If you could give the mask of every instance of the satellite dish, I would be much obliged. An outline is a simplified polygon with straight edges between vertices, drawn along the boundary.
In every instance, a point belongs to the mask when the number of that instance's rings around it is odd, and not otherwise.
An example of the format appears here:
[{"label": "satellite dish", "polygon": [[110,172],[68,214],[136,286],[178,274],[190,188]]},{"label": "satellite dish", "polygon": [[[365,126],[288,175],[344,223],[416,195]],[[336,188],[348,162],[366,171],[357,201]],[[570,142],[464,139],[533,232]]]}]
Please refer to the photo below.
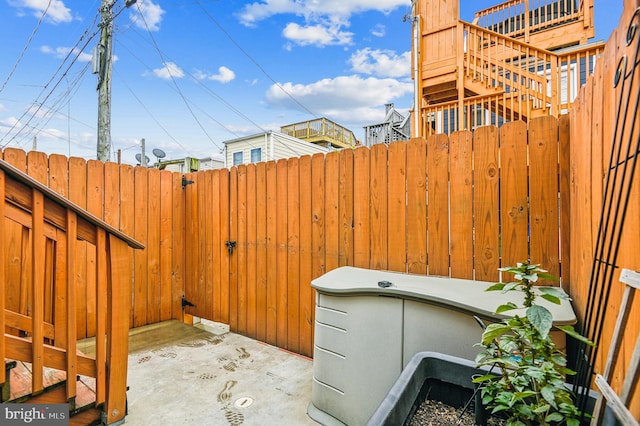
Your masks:
[{"label": "satellite dish", "polygon": [[157,157],[159,159],[161,159],[166,157],[166,153],[162,150],[158,148],[154,148],[152,151],[153,155]]},{"label": "satellite dish", "polygon": [[[140,163],[142,163],[141,158],[142,158],[141,153],[136,153],[135,156],[136,160]],[[145,155],[146,163],[147,164],[149,164],[150,160],[149,157]]]}]

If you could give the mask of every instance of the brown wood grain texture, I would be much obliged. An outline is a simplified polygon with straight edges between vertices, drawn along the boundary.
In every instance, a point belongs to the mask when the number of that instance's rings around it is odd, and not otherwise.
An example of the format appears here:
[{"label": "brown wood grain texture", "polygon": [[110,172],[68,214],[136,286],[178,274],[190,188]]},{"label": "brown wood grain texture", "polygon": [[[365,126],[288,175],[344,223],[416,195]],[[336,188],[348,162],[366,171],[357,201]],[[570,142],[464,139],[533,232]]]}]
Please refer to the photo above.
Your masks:
[{"label": "brown wood grain texture", "polygon": [[371,177],[370,182],[370,205],[371,235],[370,239],[371,245],[371,268],[377,270],[388,270],[388,202],[386,189],[388,184],[387,165],[387,146],[383,144],[378,144],[371,147],[370,168]]},{"label": "brown wood grain texture", "polygon": [[428,215],[427,224],[429,264],[428,271],[429,275],[449,276],[449,217],[448,213],[449,205],[449,140],[446,135],[438,134],[429,137],[427,141],[427,173]]},{"label": "brown wood grain texture", "polygon": [[105,406],[105,412],[109,423],[114,423],[125,418],[127,403],[127,384],[129,317],[128,313],[131,308],[131,288],[129,275],[131,270],[131,260],[130,249],[123,241],[109,234],[106,241],[109,256],[108,267],[109,282],[108,295],[108,309],[109,317],[106,325],[108,334],[107,352],[105,362],[109,365],[108,383],[106,383]]},{"label": "brown wood grain texture", "polygon": [[[231,253],[227,252],[227,256],[229,263],[229,322],[230,330],[235,332],[238,328],[239,318],[240,312],[239,312],[238,289],[238,279],[239,271],[237,250]],[[239,181],[238,170],[235,166],[230,172],[229,189],[229,224],[228,241],[237,243],[238,239],[238,228],[240,220],[239,216],[238,195],[238,185]]]},{"label": "brown wood grain texture", "polygon": [[[224,303],[222,299],[222,253],[224,241],[222,231],[220,224],[221,209],[223,208],[221,204],[221,174],[220,170],[213,170],[211,173],[211,187],[209,191],[211,194],[210,219],[212,224],[209,237],[211,240],[212,259],[211,272],[212,273],[211,280],[212,294],[211,292],[212,314],[211,320],[221,322],[222,314],[222,303]],[[224,277],[225,282],[228,277]]]},{"label": "brown wood grain texture", "polygon": [[159,321],[165,321],[173,318],[172,310],[172,306],[174,299],[174,294],[172,290],[172,279],[173,269],[172,265],[173,257],[173,208],[173,190],[172,173],[168,171],[160,171],[160,199],[159,208],[160,218],[159,251],[160,294],[160,308]]},{"label": "brown wood grain texture", "polygon": [[529,124],[529,134],[530,140],[529,147],[530,165],[534,178],[530,181],[531,253],[531,262],[540,264],[554,276],[558,276],[560,268],[559,261],[559,228],[558,195],[559,191],[558,182],[558,127],[557,120],[553,117],[542,117],[532,120]]},{"label": "brown wood grain texture", "polygon": [[274,346],[277,341],[277,285],[278,279],[277,270],[278,266],[277,259],[278,246],[277,241],[277,232],[278,221],[277,217],[278,189],[277,162],[271,161],[266,164],[266,227],[266,253],[267,257],[266,292],[266,342]]},{"label": "brown wood grain texture", "polygon": [[265,162],[256,163],[256,201],[255,205],[256,211],[256,312],[256,338],[260,341],[266,341],[267,337],[267,296],[268,292],[267,283],[268,267],[269,269],[268,258],[267,229],[269,225],[267,211],[267,168]]},{"label": "brown wood grain texture", "polygon": [[451,276],[455,278],[473,279],[473,166],[473,134],[468,131],[452,133],[449,138],[450,197],[450,221],[451,225],[450,238]]},{"label": "brown wood grain texture", "polygon": [[365,147],[360,147],[354,150],[353,157],[354,164],[353,181],[353,245],[354,251],[353,266],[364,268],[370,268],[371,251],[370,238],[371,234],[370,225],[370,149]]},{"label": "brown wood grain texture", "polygon": [[161,192],[160,181],[160,171],[157,169],[150,168],[148,174],[148,187],[149,195],[148,200],[147,225],[147,280],[147,315],[149,323],[155,323],[160,321],[161,296],[160,245],[160,199],[157,195]]},{"label": "brown wood grain texture", "polygon": [[32,269],[30,272],[31,278],[31,298],[30,302],[33,307],[32,316],[32,326],[33,330],[32,343],[33,350],[32,371],[32,393],[39,393],[43,388],[44,346],[44,332],[43,328],[44,318],[44,278],[45,240],[43,235],[44,229],[44,199],[43,194],[35,190],[32,190],[33,203],[32,217],[33,223],[31,231]]},{"label": "brown wood grain texture", "polygon": [[247,232],[247,217],[248,213],[247,204],[247,165],[240,165],[237,169],[237,232],[236,245],[233,254],[237,261],[237,324],[236,331],[242,334],[247,333],[248,297],[247,279],[249,266],[247,263],[247,247],[248,243]]},{"label": "brown wood grain texture", "polygon": [[[148,262],[148,254],[147,250],[135,250],[134,255],[133,311],[133,326],[136,327],[148,324],[147,307],[147,296],[148,292],[147,281],[148,272],[147,268]],[[134,194],[135,217],[134,224],[134,237],[139,241],[146,243],[148,242],[147,220],[148,208],[148,170],[143,167],[136,167],[134,170],[134,181],[135,179]]]},{"label": "brown wood grain texture", "polygon": [[300,220],[301,213],[300,208],[300,163],[299,158],[292,158],[287,161],[287,174],[286,178],[287,196],[286,200],[287,212],[287,266],[286,317],[287,329],[286,349],[295,352],[299,352],[300,340],[299,332],[300,328]]},{"label": "brown wood grain texture", "polygon": [[[127,165],[121,165],[119,168],[120,194],[119,192],[120,204],[119,229],[128,235],[133,236],[135,232],[135,220],[136,216],[135,203],[135,184],[134,167]],[[133,327],[133,306],[128,310],[130,327]],[[134,250],[130,249],[130,255],[133,260],[134,254]],[[130,273],[133,281],[134,273],[133,269]]]},{"label": "brown wood grain texture", "polygon": [[408,142],[407,151],[407,264],[407,272],[417,274],[426,274],[427,270],[427,212],[426,185],[427,171],[426,140],[422,138],[413,138]]},{"label": "brown wood grain texture", "polygon": [[201,247],[199,262],[203,262],[199,266],[199,274],[203,274],[199,277],[199,303],[202,305],[200,311],[204,319],[213,319],[213,249],[214,241],[212,237],[212,229],[213,225],[211,217],[213,207],[212,202],[212,171],[207,170],[199,173],[199,180],[201,184],[198,191],[200,212],[198,218],[202,218],[199,223]]},{"label": "brown wood grain texture", "polygon": [[570,116],[566,114],[560,117],[558,122],[559,140],[559,170],[560,174],[559,178],[560,202],[560,233],[559,237],[560,243],[560,262],[561,266],[560,275],[562,279],[562,286],[567,293],[571,294],[571,258],[570,254],[571,248],[571,177],[570,173],[571,159],[570,126]]},{"label": "brown wood grain texture", "polygon": [[[87,192],[87,165],[85,160],[77,157],[73,157],[69,159],[69,200],[82,208],[86,208]],[[76,246],[74,271],[76,286],[76,294],[77,300],[86,301],[87,291],[88,266],[87,255],[88,243],[83,241],[79,241]],[[88,337],[87,328],[87,303],[76,303],[76,313],[77,335],[78,339]]]},{"label": "brown wood grain texture", "polygon": [[275,303],[276,313],[276,343],[278,347],[286,348],[288,343],[287,317],[288,275],[288,246],[287,242],[288,222],[288,191],[287,180],[288,164],[286,159],[281,159],[276,162],[277,180],[276,213],[275,217],[276,223],[276,299]]},{"label": "brown wood grain texture", "polygon": [[246,229],[247,247],[246,265],[247,273],[247,305],[246,303],[247,314],[246,335],[253,338],[257,337],[257,237],[257,198],[256,187],[257,183],[256,168],[256,164],[249,164],[247,167],[247,184],[246,197],[247,225]]},{"label": "brown wood grain texture", "polygon": [[353,203],[354,199],[354,167],[353,163],[354,159],[354,155],[353,150],[346,149],[339,152],[338,161],[339,179],[338,188],[339,198],[338,202],[339,234],[338,261],[339,266],[353,266],[354,239],[354,207]]},{"label": "brown wood grain texture", "polygon": [[[515,266],[517,262],[529,261],[529,197],[527,129],[527,124],[521,121],[504,124],[500,129],[500,205],[502,229],[501,234],[502,266]],[[531,185],[538,185],[537,178],[532,180]]]},{"label": "brown wood grain texture", "polygon": [[219,224],[222,240],[218,242],[220,253],[220,288],[221,286],[220,294],[221,304],[220,317],[222,322],[228,323],[230,316],[230,270],[231,266],[229,257],[224,243],[230,236],[230,175],[225,172],[220,174],[219,202],[220,220]]},{"label": "brown wood grain texture", "polygon": [[[76,353],[77,343],[76,339],[77,333],[77,318],[74,308],[78,302],[76,287],[77,282],[76,275],[76,251],[80,244],[77,240],[77,216],[72,210],[67,210],[67,230],[66,235],[67,239],[66,243],[67,247],[66,254],[66,266],[68,281],[65,287],[66,307],[65,312],[67,317],[64,322],[66,329],[66,340],[65,348],[67,349],[66,364],[67,377],[75,377],[77,373],[77,358]],[[76,395],[77,380],[69,380],[66,385],[67,391],[67,401],[71,401]],[[129,321],[130,317],[128,314],[124,320]]]},{"label": "brown wood grain texture", "polygon": [[307,356],[313,356],[313,338],[315,302],[313,298],[313,292],[311,287],[312,273],[312,193],[315,189],[312,185],[312,160],[310,156],[304,156],[300,158],[299,171],[300,193],[299,200],[300,221],[299,254],[299,344],[298,353]]},{"label": "brown wood grain texture", "polygon": [[325,158],[325,206],[324,210],[325,216],[325,269],[327,272],[337,268],[339,265],[339,246],[340,232],[339,201],[339,192],[340,188],[339,181],[339,153],[334,151],[327,154]]},{"label": "brown wood grain texture", "polygon": [[479,280],[494,281],[498,279],[499,255],[498,181],[498,128],[491,126],[485,126],[474,130],[474,224],[475,232],[474,257],[475,269],[475,279]]},{"label": "brown wood grain texture", "polygon": [[396,141],[388,145],[388,242],[388,267],[390,271],[406,272],[407,268],[407,208],[406,203],[407,195],[407,143],[403,141]]},{"label": "brown wood grain texture", "polygon": [[[87,162],[87,202],[86,209],[97,217],[102,219],[103,215],[104,177],[104,165],[101,161],[91,160]],[[97,334],[96,326],[98,322],[96,306],[98,302],[96,292],[97,287],[96,274],[92,272],[96,269],[97,261],[96,247],[89,246],[87,250],[87,316],[86,320],[87,326],[87,336],[93,336]]]},{"label": "brown wood grain texture", "polygon": [[112,277],[109,276],[110,263],[109,259],[108,234],[102,229],[97,229],[97,240],[95,248],[96,255],[95,274],[96,279],[95,290],[95,302],[96,320],[95,330],[96,342],[95,348],[96,372],[96,404],[100,404],[106,401],[106,381],[107,375],[106,366],[107,358],[106,335],[107,331],[108,311],[107,307],[109,292],[109,288],[112,284]]}]

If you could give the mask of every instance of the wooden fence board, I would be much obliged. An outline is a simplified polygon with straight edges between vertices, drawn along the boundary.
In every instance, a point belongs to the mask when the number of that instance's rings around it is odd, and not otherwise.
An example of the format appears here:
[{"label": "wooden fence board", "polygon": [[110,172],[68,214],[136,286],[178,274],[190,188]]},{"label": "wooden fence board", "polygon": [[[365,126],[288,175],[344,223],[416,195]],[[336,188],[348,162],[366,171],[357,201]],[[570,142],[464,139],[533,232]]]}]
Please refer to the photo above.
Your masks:
[{"label": "wooden fence board", "polygon": [[388,269],[388,202],[386,190],[388,186],[387,165],[387,147],[383,144],[378,144],[371,147],[370,168],[371,177],[370,182],[370,225],[371,259],[370,264],[372,269],[380,270],[384,270]]},{"label": "wooden fence board", "polygon": [[277,162],[271,161],[266,164],[266,180],[267,192],[266,196],[267,216],[267,266],[267,313],[266,342],[270,344],[275,345],[277,341],[277,282],[278,278],[277,271],[277,259],[278,255],[277,232],[278,223],[277,214],[278,197]]},{"label": "wooden fence board", "polygon": [[[238,304],[238,261],[237,250],[232,253],[228,252],[229,264],[229,324],[232,331],[238,330],[238,317],[239,313]],[[229,191],[229,224],[228,241],[233,242],[238,242],[238,227],[239,221],[238,194],[237,190],[238,186],[238,171],[235,167],[230,170]]]},{"label": "wooden fence board", "polygon": [[339,192],[340,188],[339,183],[339,154],[335,151],[327,154],[325,158],[325,261],[325,267],[327,272],[337,268],[339,265],[339,242],[340,236],[339,232],[340,228],[339,221]]},{"label": "wooden fence board", "polygon": [[533,120],[529,123],[529,132],[530,138],[529,149],[531,170],[535,172],[535,179],[530,180],[531,223],[531,262],[542,264],[552,275],[559,276],[559,259],[558,186],[558,133],[557,120],[553,117],[541,117]]},{"label": "wooden fence board", "polygon": [[256,208],[257,212],[256,219],[256,320],[256,338],[261,341],[266,341],[267,337],[267,277],[269,265],[268,260],[267,229],[268,225],[267,218],[267,170],[265,162],[261,162],[256,165]]},{"label": "wooden fence board", "polygon": [[473,187],[472,150],[473,134],[468,131],[451,133],[449,144],[450,192],[450,248],[451,276],[456,278],[473,279]]},{"label": "wooden fence board", "polygon": [[[502,229],[502,266],[515,266],[517,262],[529,261],[529,240],[528,236],[529,224],[529,191],[527,155],[527,124],[521,121],[504,124],[500,129],[500,161],[501,165],[500,176],[500,205]],[[536,185],[535,180],[531,185]]]},{"label": "wooden fence board", "polygon": [[8,163],[15,167],[21,171],[26,172],[27,170],[27,159],[26,161],[27,156],[25,151],[19,149],[11,148],[7,148],[3,150],[3,159]]},{"label": "wooden fence board", "polygon": [[407,152],[407,262],[408,273],[426,274],[427,270],[427,221],[426,178],[427,174],[426,149],[426,140],[422,138],[415,138],[408,141]]},{"label": "wooden fence board", "polygon": [[247,202],[248,198],[247,193],[247,166],[241,164],[237,169],[237,240],[237,244],[234,250],[234,255],[237,260],[237,327],[235,328],[239,333],[243,334],[247,333],[248,297],[247,279],[248,275],[247,252],[248,237],[247,236]]},{"label": "wooden fence board", "polygon": [[41,183],[48,185],[48,163],[47,159],[46,154],[42,152],[31,151],[27,153],[27,174]]},{"label": "wooden fence board", "polygon": [[[87,165],[84,159],[73,157],[69,159],[69,200],[82,208],[86,208],[87,190]],[[76,296],[78,300],[86,300],[87,274],[87,250],[88,242],[77,242],[76,250],[75,265]],[[77,315],[76,319],[78,340],[88,336],[86,319],[87,311],[86,303],[77,303]]]},{"label": "wooden fence board", "polygon": [[[128,235],[133,236],[135,231],[135,219],[136,215],[135,204],[135,184],[134,167],[127,165],[122,165],[119,169],[120,193],[120,230]],[[129,326],[133,328],[133,306],[129,311],[130,317]],[[134,255],[133,249],[129,249],[129,252],[132,262]]]},{"label": "wooden fence board", "polygon": [[286,241],[287,249],[287,257],[286,324],[287,339],[285,348],[294,352],[298,352],[300,344],[299,336],[300,326],[300,258],[299,248],[300,240],[300,181],[299,160],[297,157],[287,160],[287,170],[286,181],[282,182],[283,187],[286,183],[287,191],[286,205],[287,207],[287,237]]},{"label": "wooden fence board", "polygon": [[407,266],[407,239],[406,218],[407,210],[406,206],[407,180],[407,143],[402,141],[389,144],[388,151],[388,245],[389,249],[388,254],[388,266],[389,270],[400,272],[406,272]]},{"label": "wooden fence board", "polygon": [[212,224],[210,237],[212,241],[212,253],[213,257],[212,272],[212,283],[213,289],[212,299],[213,315],[212,320],[220,322],[222,317],[223,302],[228,305],[228,299],[225,303],[222,298],[222,283],[227,281],[226,277],[222,278],[222,256],[224,240],[220,223],[221,211],[222,207],[221,202],[221,170],[212,170],[211,187],[208,192],[211,192],[211,206],[210,215]]},{"label": "wooden fence board", "polygon": [[[0,330],[3,330],[3,343],[0,347],[0,357],[5,360],[6,354],[6,345],[4,344],[5,322],[5,314],[4,314],[6,305],[5,301],[6,287],[7,284],[6,275],[7,268],[5,262],[7,252],[5,249],[6,245],[4,239],[7,234],[7,229],[5,215],[5,186],[6,184],[4,171],[0,171],[0,283],[3,283],[0,292]],[[6,368],[0,370],[0,383],[6,383]],[[0,150],[0,157],[2,156],[2,152]]]},{"label": "wooden fence board", "polygon": [[161,282],[160,271],[160,212],[161,206],[159,198],[151,195],[161,193],[160,180],[160,171],[156,169],[149,169],[148,179],[149,203],[147,218],[147,246],[146,250],[148,254],[147,260],[148,264],[147,281],[147,300],[148,306],[147,311],[148,321],[151,323],[159,322],[160,318],[161,296],[160,286]]},{"label": "wooden fence board", "polygon": [[432,275],[449,276],[449,270],[449,171],[449,140],[447,135],[439,134],[430,137],[427,141],[427,167],[428,179],[427,183],[428,191],[428,217],[427,222],[428,242],[429,264],[428,273]]},{"label": "wooden fence board", "polygon": [[315,154],[312,158],[312,168],[311,185],[312,203],[311,207],[312,211],[312,276],[314,279],[320,276],[326,272],[325,255],[325,191],[325,159],[323,154]]},{"label": "wooden fence board", "polygon": [[287,233],[288,229],[287,220],[288,205],[287,168],[287,160],[283,159],[278,161],[276,165],[277,175],[276,220],[276,299],[276,343],[278,347],[286,348],[288,343],[287,340],[288,334],[287,325],[287,297],[288,285],[287,281],[288,267]]},{"label": "wooden fence board", "polygon": [[[133,296],[134,303],[133,310],[133,327],[145,325],[150,323],[147,319],[147,295],[148,291],[147,284],[147,263],[148,254],[146,250],[136,250],[134,253],[134,273]],[[134,176],[135,184],[134,189],[135,221],[134,238],[140,242],[147,243],[147,229],[148,191],[148,170],[143,167],[136,167],[134,170]]]},{"label": "wooden fence board", "polygon": [[560,273],[563,287],[567,293],[571,294],[571,289],[570,285],[571,281],[571,258],[570,254],[571,248],[571,179],[570,171],[571,161],[570,126],[570,116],[565,114],[560,117],[559,122],[559,169],[560,177],[559,181],[560,199],[560,258],[561,268]]},{"label": "wooden fence board", "polygon": [[[87,194],[86,209],[99,218],[103,218],[104,177],[104,165],[101,161],[92,160],[87,162]],[[96,325],[98,321],[96,307],[96,291],[97,285],[96,280],[96,276],[92,274],[88,274],[87,279],[87,291],[86,295],[87,305],[87,336],[93,336],[96,332]],[[95,249],[89,247],[87,251],[87,271],[93,271],[97,262]]]},{"label": "wooden fence board", "polygon": [[475,278],[479,280],[494,281],[498,279],[499,255],[498,183],[498,131],[496,127],[487,126],[476,129],[474,135],[474,216],[475,238],[474,250]]},{"label": "wooden fence board", "polygon": [[207,170],[200,174],[201,180],[202,195],[200,201],[202,205],[200,212],[205,215],[200,217],[208,219],[200,221],[202,249],[200,258],[204,261],[204,265],[200,265],[201,269],[204,273],[204,277],[199,281],[202,285],[202,294],[200,294],[202,306],[202,314],[205,319],[213,319],[213,301],[214,285],[213,278],[214,274],[213,269],[214,262],[213,253],[214,240],[212,236],[213,232],[213,222],[211,219],[213,210],[212,177],[213,171]]},{"label": "wooden fence board", "polygon": [[160,171],[160,201],[159,205],[160,217],[159,254],[160,292],[160,312],[159,317],[160,321],[165,321],[173,318],[172,311],[173,298],[174,296],[172,289],[172,278],[173,270],[172,266],[173,258],[173,216],[173,184],[172,173],[168,171]]},{"label": "wooden fence board", "polygon": [[220,284],[221,288],[220,294],[221,304],[220,321],[228,323],[230,320],[230,294],[231,290],[230,285],[230,267],[231,269],[230,259],[224,243],[230,236],[231,231],[230,206],[230,178],[229,174],[225,172],[220,174],[220,196],[219,200],[220,206],[220,220],[219,225],[222,238],[219,242],[218,246],[220,250],[221,267],[220,274],[221,280]]},{"label": "wooden fence board", "polygon": [[248,336],[256,339],[257,333],[257,252],[257,195],[256,190],[257,184],[256,167],[254,163],[247,166],[247,181],[246,200],[247,222],[246,235],[247,233],[247,264],[246,268],[247,284],[247,322],[246,327]]},{"label": "wooden fence board", "polygon": [[[361,147],[354,150],[353,203],[353,215],[354,227],[353,236],[354,258],[354,266],[362,268],[369,268],[371,255],[370,232],[370,169],[370,149],[365,147]],[[313,187],[320,189],[320,182]]]},{"label": "wooden fence board", "polygon": [[338,205],[339,231],[338,264],[341,266],[353,265],[354,237],[353,223],[354,219],[354,208],[353,203],[354,199],[353,174],[354,167],[353,162],[353,150],[346,149],[340,151],[338,156],[339,168],[339,187],[338,191],[339,195]]},{"label": "wooden fence board", "polygon": [[120,166],[115,163],[104,163],[104,176],[103,180],[104,184],[103,193],[103,211],[104,221],[116,228],[119,228],[120,190]]},{"label": "wooden fence board", "polygon": [[300,285],[299,292],[299,353],[306,356],[313,356],[313,337],[315,302],[311,286],[312,274],[312,195],[313,189],[312,182],[311,156],[300,157],[299,186],[300,235],[299,240],[299,281]]}]

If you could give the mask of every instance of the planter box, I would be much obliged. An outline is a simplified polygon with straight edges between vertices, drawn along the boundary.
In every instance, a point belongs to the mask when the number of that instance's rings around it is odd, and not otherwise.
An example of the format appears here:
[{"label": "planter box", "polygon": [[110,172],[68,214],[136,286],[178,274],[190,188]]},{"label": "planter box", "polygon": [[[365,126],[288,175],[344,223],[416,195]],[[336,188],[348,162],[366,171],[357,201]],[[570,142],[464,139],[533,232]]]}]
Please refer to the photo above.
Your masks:
[{"label": "planter box", "polygon": [[[437,400],[453,406],[462,407],[473,396],[473,384],[470,377],[475,374],[486,374],[486,369],[478,369],[472,361],[434,352],[419,352],[413,357],[382,402],[367,423],[368,426],[396,426],[403,425],[410,420],[417,408],[425,398],[428,390],[430,399]],[[604,426],[614,426],[618,424],[610,409],[606,409]],[[587,410],[592,410],[598,393],[591,392]]]}]

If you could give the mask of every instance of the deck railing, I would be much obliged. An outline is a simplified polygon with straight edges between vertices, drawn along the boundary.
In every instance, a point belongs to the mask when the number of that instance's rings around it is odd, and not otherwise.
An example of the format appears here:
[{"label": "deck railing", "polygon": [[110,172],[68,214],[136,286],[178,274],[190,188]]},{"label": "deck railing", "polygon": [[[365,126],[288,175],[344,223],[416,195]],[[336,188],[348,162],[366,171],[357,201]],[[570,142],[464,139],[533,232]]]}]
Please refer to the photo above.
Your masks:
[{"label": "deck railing", "polygon": [[[45,367],[66,372],[66,402],[75,410],[76,375],[94,377],[96,382],[96,406],[103,408],[106,423],[113,423],[124,419],[126,402],[129,314],[131,308],[130,247],[137,249],[144,248],[141,244],[87,212],[5,161],[0,159],[0,237],[4,239],[0,247],[0,261],[10,263],[7,259],[21,259],[18,277],[0,266],[0,326],[4,332],[3,343],[0,347],[0,357],[30,363],[32,374],[31,392],[35,395],[44,391],[43,376]],[[79,354],[76,349],[76,303],[85,303],[76,293],[76,273],[75,262],[80,239],[95,247],[95,290],[96,357]],[[7,381],[5,369],[0,369],[0,384]]]},{"label": "deck railing", "polygon": [[357,142],[355,136],[352,131],[337,124],[332,121],[325,118],[320,118],[313,120],[297,123],[281,127],[281,132],[288,135],[296,138],[313,142],[325,141],[340,148],[352,148],[356,146]]},{"label": "deck railing", "polygon": [[497,32],[506,36],[517,38],[522,36],[526,38],[531,34],[545,29],[581,19],[585,16],[583,0],[577,4],[577,0],[510,0],[480,11],[476,12],[473,24]]}]

